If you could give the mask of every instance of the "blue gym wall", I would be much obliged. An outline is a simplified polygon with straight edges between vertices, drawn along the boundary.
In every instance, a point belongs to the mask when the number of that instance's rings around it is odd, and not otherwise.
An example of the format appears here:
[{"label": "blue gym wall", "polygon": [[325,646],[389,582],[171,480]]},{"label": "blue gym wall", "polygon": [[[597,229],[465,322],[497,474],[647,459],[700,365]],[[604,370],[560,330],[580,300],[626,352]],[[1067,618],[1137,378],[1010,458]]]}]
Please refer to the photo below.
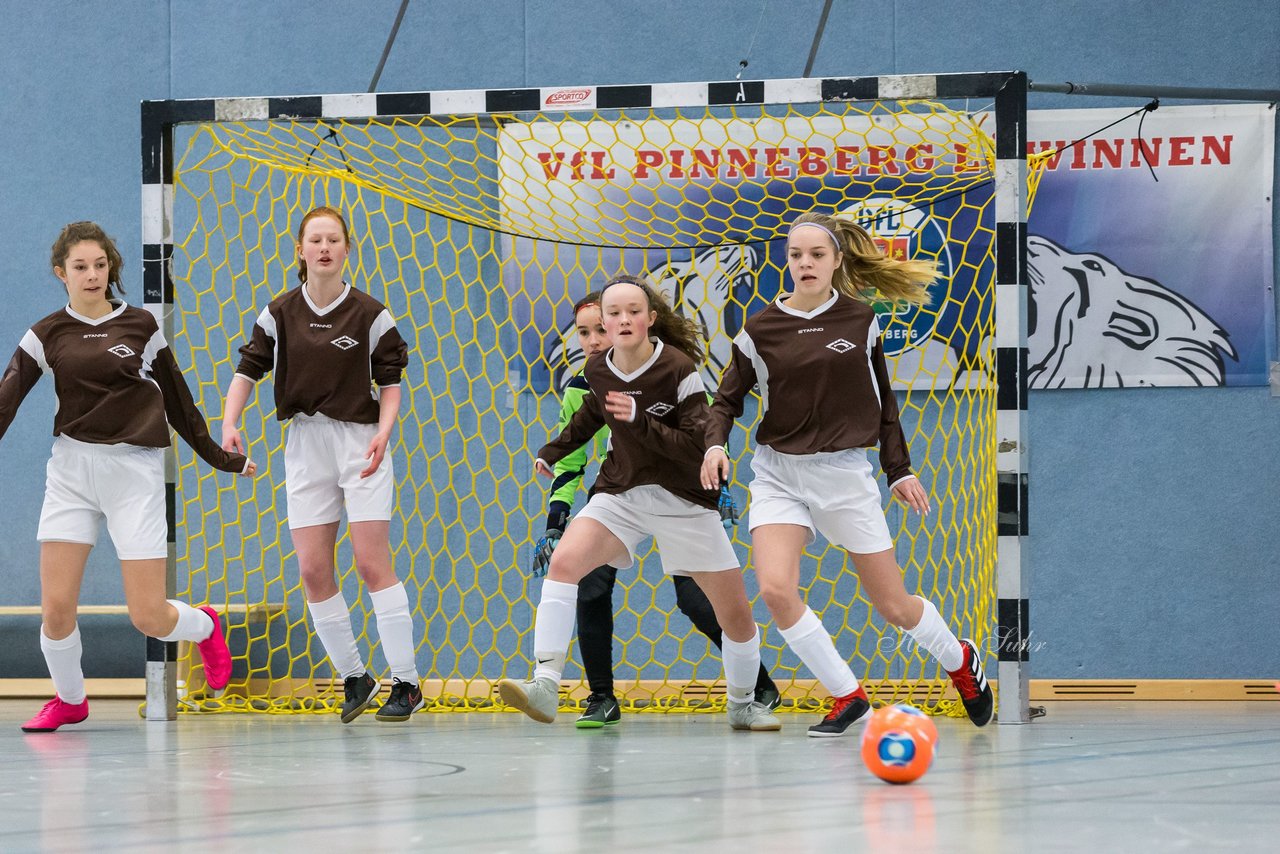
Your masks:
[{"label": "blue gym wall", "polygon": [[[1280,670],[1274,634],[1280,599],[1277,517],[1280,507],[1280,400],[1262,388],[1033,392],[1030,403],[1031,534],[1028,550],[1035,678],[1262,677]],[[117,238],[126,258],[128,297],[140,302],[139,100],[148,99],[365,91],[400,0],[325,5],[289,0],[179,0],[101,4],[50,0],[3,0],[5,35],[0,67],[0,214],[3,218],[0,283],[10,304],[0,315],[0,344],[6,356],[31,323],[63,304],[63,290],[48,270],[48,249],[60,226],[73,219],[95,218]],[[1274,0],[1084,0],[1049,3],[837,0],[812,74],[822,76],[1022,69],[1035,81],[1073,80],[1280,89],[1280,14]],[[744,0],[643,2],[413,0],[378,87],[382,91],[731,79],[749,48],[751,79],[800,76],[823,0],[768,0]],[[7,517],[0,540],[0,606],[40,602],[35,538],[54,400],[47,380],[30,396],[0,445],[0,497]],[[85,576],[83,603],[123,602],[118,566],[105,534]],[[32,631],[0,616],[0,643],[40,670]],[[1033,109],[1141,103],[1039,95]],[[94,668],[98,653],[87,643],[89,675],[118,675]],[[6,656],[0,677],[17,675]]]}]

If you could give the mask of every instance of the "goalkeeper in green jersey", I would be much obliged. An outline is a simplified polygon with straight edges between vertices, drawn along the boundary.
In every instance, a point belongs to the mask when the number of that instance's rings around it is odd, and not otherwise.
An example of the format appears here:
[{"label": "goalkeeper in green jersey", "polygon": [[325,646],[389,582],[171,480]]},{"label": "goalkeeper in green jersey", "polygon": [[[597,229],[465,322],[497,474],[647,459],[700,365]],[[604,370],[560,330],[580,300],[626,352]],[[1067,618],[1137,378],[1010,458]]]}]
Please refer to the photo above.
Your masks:
[{"label": "goalkeeper in green jersey", "polygon": [[[613,686],[613,595],[618,569],[604,564],[580,581],[577,602],[578,643],[590,690],[585,711],[575,724],[579,728],[598,728],[620,722],[620,713]],[[550,492],[546,532],[539,541],[530,575],[537,578],[546,574],[551,554],[566,527],[574,497],[582,483],[588,458],[588,446],[584,446],[554,465],[555,476]],[[718,647],[722,645],[722,631],[709,600],[690,576],[673,576],[678,607],[702,633]],[[603,327],[598,293],[590,293],[574,306],[576,335],[586,357],[608,350],[611,343]],[[571,379],[564,390],[557,431],[563,430],[590,392],[581,373]],[[773,709],[780,703],[779,691],[762,664],[755,687],[755,700]],[[721,490],[720,511],[727,529],[737,523],[737,512],[727,486]],[[602,429],[593,440],[598,454],[603,456],[608,433]]]}]

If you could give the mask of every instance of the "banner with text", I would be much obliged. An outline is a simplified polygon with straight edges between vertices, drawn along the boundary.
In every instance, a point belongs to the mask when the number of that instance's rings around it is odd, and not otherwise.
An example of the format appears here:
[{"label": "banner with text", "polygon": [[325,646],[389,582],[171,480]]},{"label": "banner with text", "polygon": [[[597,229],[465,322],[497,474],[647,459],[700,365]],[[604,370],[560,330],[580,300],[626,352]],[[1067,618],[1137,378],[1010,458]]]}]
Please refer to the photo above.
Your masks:
[{"label": "banner with text", "polygon": [[[786,290],[785,225],[801,211],[816,209],[855,217],[891,254],[934,260],[941,273],[928,309],[878,308],[896,386],[950,383],[991,348],[991,324],[973,322],[992,307],[974,283],[990,280],[994,213],[982,118],[945,127],[936,117],[896,117],[893,131],[865,115],[778,118],[508,123],[499,136],[498,160],[504,224],[503,277],[520,333],[518,364],[537,388],[560,385],[583,364],[567,306],[618,272],[645,273],[684,314],[701,322],[709,338],[705,380],[714,388],[743,319]],[[1052,152],[1029,221],[1029,382],[1033,388],[1265,384],[1273,339],[1271,219],[1274,113],[1269,105],[1161,108],[1142,119],[1135,115],[1090,138],[1132,108],[1033,112],[1029,122],[1028,153]]]}]

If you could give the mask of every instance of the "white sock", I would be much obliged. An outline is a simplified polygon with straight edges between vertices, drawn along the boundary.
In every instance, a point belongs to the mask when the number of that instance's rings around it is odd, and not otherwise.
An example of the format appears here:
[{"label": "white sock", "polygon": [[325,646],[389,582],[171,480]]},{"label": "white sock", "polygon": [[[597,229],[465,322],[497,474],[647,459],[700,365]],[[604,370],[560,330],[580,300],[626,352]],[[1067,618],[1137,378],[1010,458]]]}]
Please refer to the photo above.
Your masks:
[{"label": "white sock", "polygon": [[335,596],[321,602],[308,603],[308,609],[311,615],[314,629],[334,668],[343,679],[361,675],[366,672],[365,664],[359,653],[352,629],[349,608],[340,590]]},{"label": "white sock", "polygon": [[540,603],[536,612],[534,629],[535,679],[547,677],[559,682],[564,668],[568,649],[575,624],[578,589],[577,585],[545,579],[543,583]]},{"label": "white sock", "polygon": [[167,642],[186,641],[198,642],[206,640],[211,636],[214,626],[212,618],[205,612],[179,600],[166,600],[176,609],[178,616],[177,623],[171,632],[167,635],[156,639]]},{"label": "white sock", "polygon": [[40,646],[57,695],[67,704],[78,705],[86,699],[85,683],[81,663],[82,648],[81,636],[77,625],[66,638],[55,640],[48,638],[42,624],[40,636]]},{"label": "white sock", "polygon": [[806,606],[805,613],[793,626],[779,630],[787,644],[833,697],[845,696],[857,690],[859,683],[848,663],[838,655],[830,635],[814,612]]},{"label": "white sock", "polygon": [[402,582],[379,591],[370,591],[369,596],[374,609],[383,653],[393,677],[414,684],[419,681],[413,637],[413,622],[406,590]]},{"label": "white sock", "polygon": [[918,596],[924,604],[924,610],[921,618],[916,627],[905,630],[916,642],[938,661],[944,671],[953,671],[960,668],[963,663],[963,649],[957,637],[949,628],[932,602]]},{"label": "white sock", "polygon": [[726,693],[729,701],[736,703],[751,702],[754,698],[754,690],[760,667],[760,637],[758,629],[750,640],[743,642],[732,641],[726,634],[722,638],[722,656],[726,682]]}]

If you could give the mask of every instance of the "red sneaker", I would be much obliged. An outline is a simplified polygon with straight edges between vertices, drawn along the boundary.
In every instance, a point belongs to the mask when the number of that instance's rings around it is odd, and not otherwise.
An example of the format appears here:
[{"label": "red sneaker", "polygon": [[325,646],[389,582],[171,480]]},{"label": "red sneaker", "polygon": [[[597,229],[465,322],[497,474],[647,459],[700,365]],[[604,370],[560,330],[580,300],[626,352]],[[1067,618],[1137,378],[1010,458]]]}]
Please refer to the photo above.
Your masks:
[{"label": "red sneaker", "polygon": [[993,693],[987,681],[975,644],[968,638],[960,641],[964,655],[961,667],[948,673],[960,696],[969,718],[977,726],[982,727],[990,721],[994,707]]},{"label": "red sneaker", "polygon": [[856,691],[844,696],[834,698],[833,707],[820,723],[808,727],[808,736],[813,737],[838,737],[844,735],[852,725],[871,713],[869,698],[861,685]]},{"label": "red sneaker", "polygon": [[46,703],[38,713],[20,728],[25,732],[52,732],[64,725],[75,724],[87,720],[89,708],[87,698],[79,704],[68,704],[55,695],[55,698]]},{"label": "red sneaker", "polygon": [[213,621],[214,628],[209,638],[197,644],[204,667],[206,684],[213,692],[221,692],[227,685],[231,675],[232,661],[218,614],[211,606],[201,606],[200,610],[208,614]]}]

